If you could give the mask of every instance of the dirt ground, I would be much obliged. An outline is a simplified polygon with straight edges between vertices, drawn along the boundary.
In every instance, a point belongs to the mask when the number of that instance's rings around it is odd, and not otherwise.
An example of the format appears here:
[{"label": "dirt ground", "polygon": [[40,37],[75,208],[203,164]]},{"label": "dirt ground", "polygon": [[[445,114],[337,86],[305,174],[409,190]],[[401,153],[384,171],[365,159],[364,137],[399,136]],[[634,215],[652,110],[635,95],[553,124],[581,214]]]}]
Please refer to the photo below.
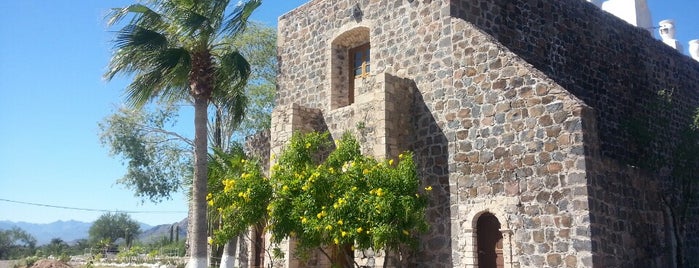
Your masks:
[{"label": "dirt ground", "polygon": [[[34,263],[35,264],[29,268],[72,268],[72,266],[57,260],[53,260],[45,259],[44,260],[40,260]],[[16,260],[2,260],[4,261],[0,261],[0,268],[13,268],[15,263],[20,262]]]},{"label": "dirt ground", "polygon": [[0,263],[0,268],[12,268],[14,263],[17,262],[14,260],[1,260]]}]

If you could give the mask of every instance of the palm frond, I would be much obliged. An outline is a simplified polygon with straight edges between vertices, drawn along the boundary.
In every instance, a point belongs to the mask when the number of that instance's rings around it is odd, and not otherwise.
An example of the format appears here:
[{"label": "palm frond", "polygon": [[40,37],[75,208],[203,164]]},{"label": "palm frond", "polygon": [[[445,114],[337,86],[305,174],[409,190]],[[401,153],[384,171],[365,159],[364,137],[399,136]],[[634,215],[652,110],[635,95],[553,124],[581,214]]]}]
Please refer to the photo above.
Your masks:
[{"label": "palm frond", "polygon": [[107,22],[108,26],[112,26],[122,21],[126,16],[130,14],[134,15],[134,17],[130,23],[131,24],[139,24],[143,26],[154,26],[158,25],[162,23],[162,16],[147,6],[140,4],[135,4],[122,8],[115,8],[111,9],[107,16]]},{"label": "palm frond", "polygon": [[245,109],[248,103],[248,98],[245,92],[245,87],[250,74],[250,65],[244,57],[237,51],[232,51],[220,56],[219,61],[219,65],[216,72],[216,83],[217,89],[214,93],[213,98],[232,118],[232,127],[239,125],[245,113]]},{"label": "palm frond", "polygon": [[211,22],[211,27],[214,29],[220,29],[222,22],[225,17],[225,12],[230,2],[229,0],[214,0],[216,1],[211,1],[209,11],[208,17],[210,18]]},{"label": "palm frond", "polygon": [[203,34],[205,35],[214,31],[209,23],[209,17],[206,16],[194,11],[190,11],[183,14],[181,23],[183,28],[191,35]]},{"label": "palm frond", "polygon": [[159,55],[157,60],[158,64],[156,68],[162,71],[165,75],[165,80],[166,84],[161,95],[167,103],[173,103],[187,98],[189,90],[187,90],[189,85],[188,78],[189,71],[191,70],[191,60],[189,52],[183,48],[172,48],[163,51]]},{"label": "palm frond", "polygon": [[127,88],[125,92],[125,103],[131,107],[140,108],[159,95],[159,89],[156,85],[160,83],[162,79],[162,73],[155,71],[140,73],[136,75],[131,83]]},{"label": "palm frond", "polygon": [[223,24],[223,27],[220,32],[224,35],[236,35],[243,31],[248,23],[249,18],[252,14],[255,9],[261,5],[261,0],[250,0],[235,8],[235,10],[228,15]]},{"label": "palm frond", "polygon": [[108,71],[104,74],[105,80],[110,80],[118,73],[123,73],[128,74],[152,68],[153,63],[156,55],[168,46],[168,42],[166,36],[160,33],[140,27],[136,25],[127,25],[117,32],[117,36],[113,43],[116,50],[110,62]]},{"label": "palm frond", "polygon": [[188,84],[186,75],[191,67],[189,55],[187,51],[182,48],[172,48],[159,51],[145,57],[149,66],[141,68],[127,89],[126,96],[126,102],[133,107],[141,107],[152,99],[159,97],[166,98],[168,102],[174,102],[185,98]]},{"label": "palm frond", "polygon": [[168,45],[167,37],[162,33],[142,27],[138,25],[131,24],[124,27],[120,30],[117,33],[116,39],[114,40],[115,48],[120,49],[127,47],[131,47],[135,49],[146,50],[157,50],[166,48]]},{"label": "palm frond", "polygon": [[226,52],[219,57],[219,67],[215,78],[223,84],[240,84],[244,85],[249,77],[251,71],[251,67],[249,63],[243,55],[237,50],[236,50]]}]

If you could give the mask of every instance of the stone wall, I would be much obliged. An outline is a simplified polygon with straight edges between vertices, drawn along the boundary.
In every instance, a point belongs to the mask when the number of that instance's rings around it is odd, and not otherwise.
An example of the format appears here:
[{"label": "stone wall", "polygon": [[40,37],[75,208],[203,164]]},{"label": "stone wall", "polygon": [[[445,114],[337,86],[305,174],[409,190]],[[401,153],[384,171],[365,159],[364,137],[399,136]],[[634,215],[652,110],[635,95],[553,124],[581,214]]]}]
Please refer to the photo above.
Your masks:
[{"label": "stone wall", "polygon": [[[672,157],[682,133],[691,123],[691,115],[699,105],[699,64],[650,36],[646,30],[634,27],[584,1],[544,1],[540,0],[518,1],[495,0],[469,1],[452,0],[451,14],[470,23],[525,60],[581,100],[594,111],[595,117],[586,130],[591,139],[585,140],[590,200],[592,247],[596,267],[619,266],[667,267],[670,260],[670,232],[667,228],[668,213],[664,211],[662,196],[678,193],[676,185],[667,183],[675,161]],[[699,253],[696,242],[698,232],[690,231],[687,252],[689,256]],[[686,222],[698,221],[696,214]],[[666,96],[658,95],[663,90]]]},{"label": "stone wall", "polygon": [[[505,267],[561,267],[624,266],[663,267],[669,262],[664,215],[657,199],[660,177],[629,165],[645,152],[657,152],[658,156],[670,155],[666,142],[689,122],[686,112],[698,106],[699,65],[632,27],[582,0],[547,1],[543,0],[450,0],[348,0],[332,1],[314,0],[282,16],[279,21],[279,87],[272,128],[272,151],[278,150],[294,129],[305,129],[287,116],[308,109],[335,137],[348,130],[360,136],[365,153],[387,158],[404,149],[413,150],[425,185],[433,186],[428,213],[431,228],[422,238],[420,248],[410,261],[434,267],[475,267],[478,262],[476,221],[485,211],[496,215],[503,234]],[[347,73],[338,52],[347,49],[341,45],[367,38],[363,29],[367,29],[371,46],[372,72],[355,90],[355,104],[349,104],[341,98]],[[649,146],[640,146],[625,122],[657,115],[651,110],[661,89],[674,91],[672,108],[662,114],[672,123]]]}]

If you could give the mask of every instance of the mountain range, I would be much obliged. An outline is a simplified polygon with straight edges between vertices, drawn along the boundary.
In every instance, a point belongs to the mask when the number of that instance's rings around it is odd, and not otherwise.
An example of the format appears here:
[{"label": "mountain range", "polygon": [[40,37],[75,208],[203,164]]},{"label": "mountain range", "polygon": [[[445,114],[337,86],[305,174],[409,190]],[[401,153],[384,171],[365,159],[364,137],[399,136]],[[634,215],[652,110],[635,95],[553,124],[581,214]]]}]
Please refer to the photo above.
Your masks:
[{"label": "mountain range", "polygon": [[[70,244],[80,239],[87,239],[89,230],[92,225],[92,222],[84,222],[71,220],[69,221],[58,221],[46,224],[42,224],[23,222],[0,221],[0,230],[6,230],[18,227],[27,232],[37,239],[37,245],[42,245],[47,244],[54,238],[58,238]],[[141,230],[141,235],[139,235],[139,240],[146,243],[165,237],[169,237],[171,224],[166,224],[155,226],[151,226],[147,224],[139,222]],[[179,227],[180,239],[185,238],[187,227],[187,218],[174,225]]]}]

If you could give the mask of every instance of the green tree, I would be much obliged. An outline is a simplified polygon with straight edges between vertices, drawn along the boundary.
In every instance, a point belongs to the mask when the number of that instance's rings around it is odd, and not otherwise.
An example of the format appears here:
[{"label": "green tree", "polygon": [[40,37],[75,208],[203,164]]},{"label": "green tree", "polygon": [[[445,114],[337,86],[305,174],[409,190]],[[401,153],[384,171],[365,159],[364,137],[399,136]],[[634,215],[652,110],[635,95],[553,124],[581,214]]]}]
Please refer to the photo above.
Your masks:
[{"label": "green tree", "polygon": [[[261,230],[265,227],[267,205],[272,195],[272,189],[268,179],[264,177],[261,166],[258,160],[249,160],[241,148],[234,148],[229,152],[224,152],[220,150],[216,150],[210,161],[210,174],[209,185],[211,192],[207,197],[207,201],[210,207],[214,208],[217,223],[212,231],[214,244],[220,245],[225,244],[230,255],[234,255],[235,240],[251,226]],[[256,256],[262,253],[263,248],[259,248],[260,244],[254,243],[254,250]],[[253,266],[261,265],[259,258],[255,258]]]},{"label": "green tree", "polygon": [[249,98],[246,115],[238,128],[241,134],[238,139],[251,135],[265,129],[269,129],[271,125],[271,116],[276,90],[277,60],[276,54],[277,52],[276,29],[256,23],[252,23],[246,31],[239,35],[231,41],[234,47],[238,47],[242,53],[249,62],[251,66],[251,75],[248,83],[246,87],[246,94]]},{"label": "green tree", "polygon": [[[109,148],[111,154],[122,156],[127,166],[127,173],[117,182],[133,190],[136,196],[156,202],[169,198],[171,194],[191,184],[193,140],[173,128],[178,124],[180,106],[161,102],[156,105],[150,105],[145,109],[136,109],[121,107],[113,114],[103,119],[99,124],[101,143]],[[246,30],[233,38],[227,38],[227,42],[238,48],[251,65],[251,73],[245,90],[249,100],[245,118],[237,126],[222,114],[220,134],[218,138],[211,137],[210,141],[214,147],[226,150],[236,142],[240,142],[244,136],[269,128],[271,109],[274,103],[276,68],[276,33],[274,28],[253,23]],[[215,122],[208,122],[211,127],[216,126]],[[215,146],[217,138],[222,146]],[[216,133],[217,129],[212,129],[209,133]],[[234,131],[238,131],[241,135],[234,135]]]},{"label": "green tree", "polygon": [[135,4],[114,10],[110,17],[109,25],[114,25],[128,15],[132,15],[131,21],[117,32],[115,50],[109,66],[109,70],[105,75],[107,79],[112,79],[117,73],[134,74],[133,80],[126,90],[128,103],[135,107],[141,107],[151,99],[158,98],[171,102],[191,98],[194,104],[194,161],[190,224],[192,232],[191,257],[190,264],[194,267],[206,267],[207,243],[206,203],[207,185],[207,123],[209,102],[214,98],[237,119],[242,118],[246,100],[242,90],[247,81],[250,70],[249,64],[241,54],[229,44],[222,42],[224,36],[233,36],[243,31],[252,12],[261,4],[260,0],[247,1],[239,5],[230,13],[228,0],[212,0],[190,1],[163,0],[151,2],[155,8],[139,4]]},{"label": "green tree", "polygon": [[63,254],[66,254],[70,246],[66,243],[66,242],[59,238],[54,238],[48,243],[50,244],[45,245],[43,248],[44,253],[48,255],[59,256]]},{"label": "green tree", "polygon": [[33,236],[22,229],[16,227],[6,230],[0,230],[0,259],[16,259],[34,254],[37,241]]},{"label": "green tree", "polygon": [[173,105],[161,104],[153,110],[121,108],[115,113],[104,119],[99,125],[101,132],[100,139],[103,145],[108,146],[112,155],[120,155],[126,160],[127,168],[126,174],[117,182],[133,190],[136,196],[146,198],[156,203],[169,198],[172,193],[177,191],[183,187],[183,182],[191,180],[192,169],[191,169],[193,141],[167,128],[177,123],[178,109]]},{"label": "green tree", "polygon": [[138,223],[130,218],[129,214],[123,213],[106,213],[101,216],[93,223],[88,232],[91,241],[96,244],[101,242],[108,241],[113,242],[120,238],[123,238],[127,247],[131,245],[134,239],[140,232],[140,227]]},{"label": "green tree", "polygon": [[314,249],[320,249],[336,265],[347,267],[352,266],[353,248],[397,251],[401,251],[404,246],[416,246],[416,235],[426,230],[427,226],[424,216],[427,201],[423,191],[431,191],[431,186],[419,190],[419,179],[411,153],[400,154],[396,162],[392,159],[379,161],[361,154],[358,142],[348,133],[333,145],[328,133],[312,133],[304,135],[295,133],[277,161],[272,167],[272,176],[268,179],[264,178],[253,161],[246,160],[241,156],[225,157],[228,168],[221,168],[217,170],[231,170],[218,185],[211,185],[215,192],[208,196],[209,205],[221,213],[223,220],[222,228],[214,232],[217,241],[224,241],[243,232],[250,226],[269,225],[264,228],[271,232],[273,242],[278,243],[285,238],[294,237],[297,241],[297,246],[301,253]]}]

